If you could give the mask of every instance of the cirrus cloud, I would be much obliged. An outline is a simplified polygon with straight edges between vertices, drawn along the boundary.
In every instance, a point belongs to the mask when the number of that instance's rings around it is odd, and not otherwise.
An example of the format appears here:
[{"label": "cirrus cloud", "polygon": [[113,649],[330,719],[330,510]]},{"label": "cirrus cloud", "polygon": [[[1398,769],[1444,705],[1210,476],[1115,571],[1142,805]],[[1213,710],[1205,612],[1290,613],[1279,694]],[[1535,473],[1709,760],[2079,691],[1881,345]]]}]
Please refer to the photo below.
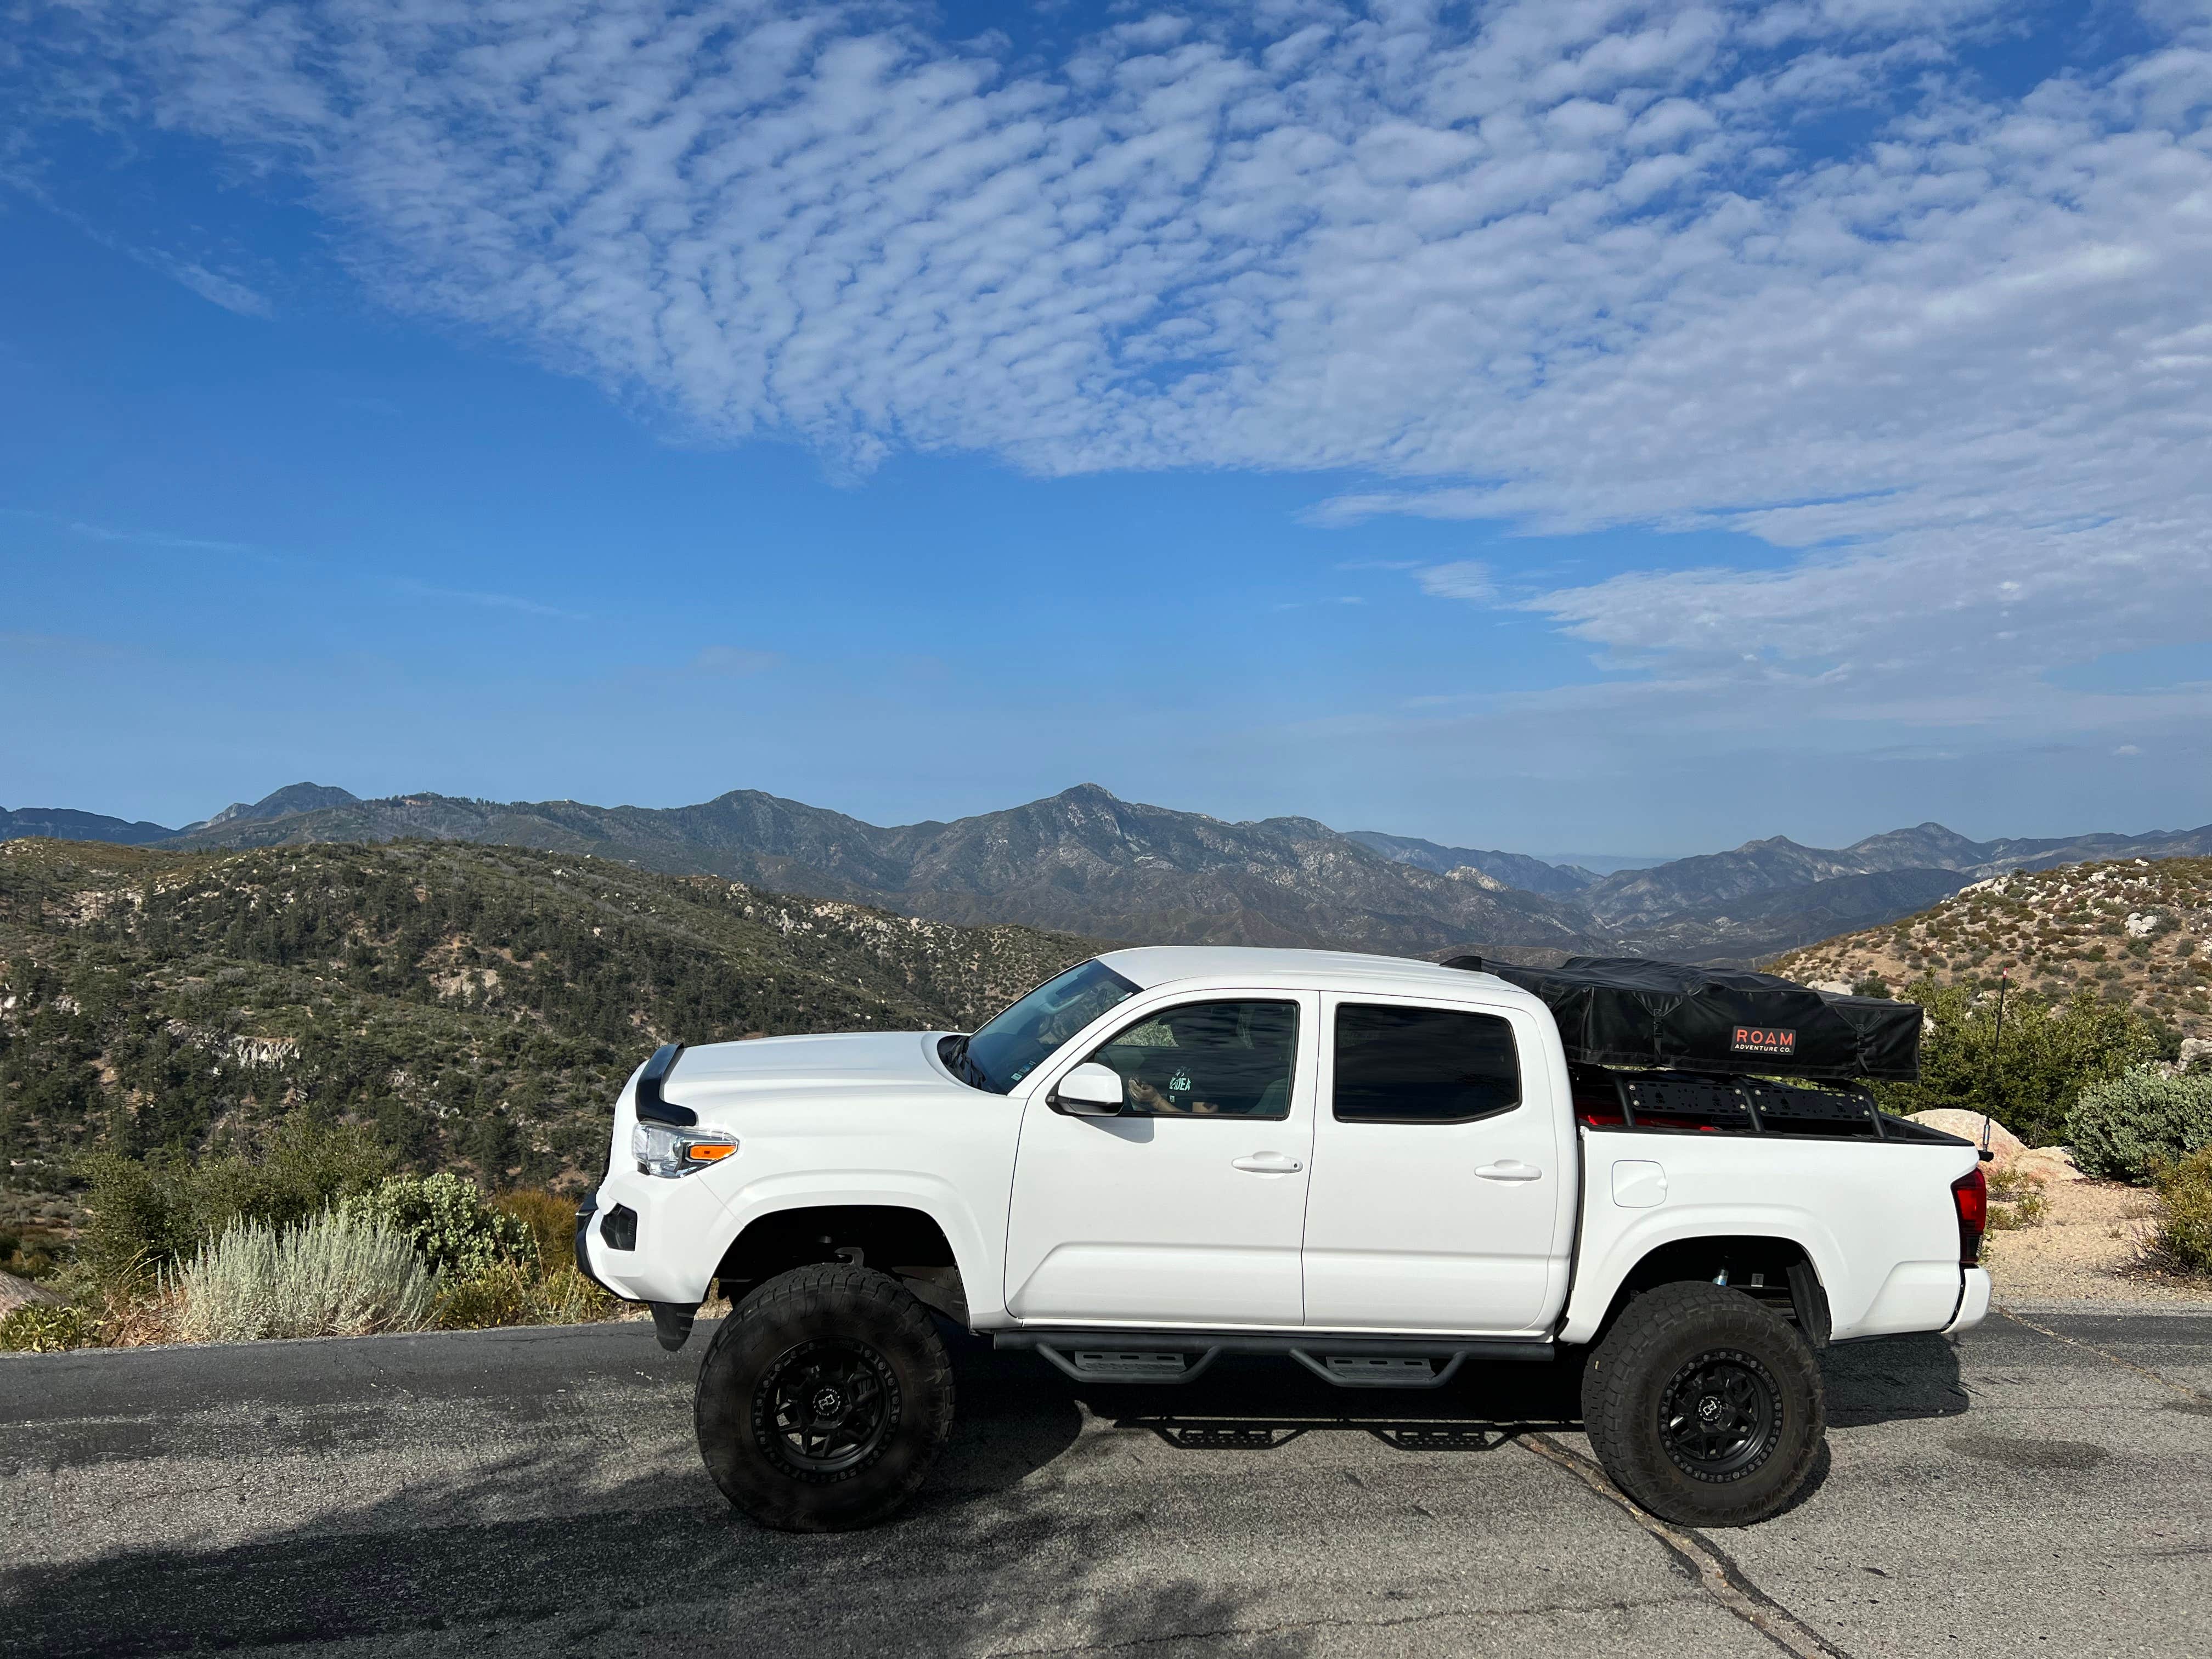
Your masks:
[{"label": "cirrus cloud", "polygon": [[[1474,9],[1282,3],[1156,14],[1015,58],[993,41],[947,44],[901,6],[545,0],[471,13],[349,0],[283,8],[246,0],[82,0],[55,40],[68,117],[185,131],[306,178],[387,301],[498,334],[709,438],[794,435],[856,471],[895,450],[992,453],[1041,474],[1182,466],[1358,470],[1376,481],[1323,512],[1504,520],[1539,534],[1632,525],[1742,532],[1787,555],[1757,568],[1652,571],[1514,600],[1687,696],[1743,685],[1983,720],[1998,684],[2035,697],[2051,665],[2212,633],[2212,491],[2203,459],[2212,425],[2212,28],[2201,5],[2148,3],[2140,52],[1999,97],[1958,68],[1960,46],[2007,24],[1985,0],[1823,0],[1760,7],[1692,0],[1509,0]],[[1492,574],[1460,563],[1413,573],[1430,593],[1490,600]],[[1847,114],[1868,136],[1823,149],[1805,139],[1808,122]]]}]

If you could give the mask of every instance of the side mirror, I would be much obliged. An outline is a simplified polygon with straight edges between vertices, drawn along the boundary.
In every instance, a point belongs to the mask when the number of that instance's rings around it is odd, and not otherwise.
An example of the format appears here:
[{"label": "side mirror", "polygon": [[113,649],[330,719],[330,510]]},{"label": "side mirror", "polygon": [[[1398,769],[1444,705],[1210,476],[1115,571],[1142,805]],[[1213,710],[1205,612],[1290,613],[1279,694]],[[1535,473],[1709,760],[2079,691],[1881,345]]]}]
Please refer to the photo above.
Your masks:
[{"label": "side mirror", "polygon": [[1067,1115],[1091,1116],[1121,1115],[1124,1102],[1123,1079],[1109,1067],[1097,1062],[1086,1062],[1073,1068],[1055,1086],[1051,1103]]}]

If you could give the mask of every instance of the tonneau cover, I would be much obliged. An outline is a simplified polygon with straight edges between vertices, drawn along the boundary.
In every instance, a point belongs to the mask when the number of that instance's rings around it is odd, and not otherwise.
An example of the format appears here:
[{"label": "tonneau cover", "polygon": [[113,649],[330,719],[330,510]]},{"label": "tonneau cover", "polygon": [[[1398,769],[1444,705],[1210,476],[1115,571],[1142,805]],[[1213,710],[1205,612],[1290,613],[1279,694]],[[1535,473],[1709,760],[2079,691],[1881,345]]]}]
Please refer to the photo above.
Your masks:
[{"label": "tonneau cover", "polygon": [[1628,957],[1572,957],[1558,969],[1537,969],[1462,956],[1443,965],[1489,972],[1535,994],[1554,1014],[1570,1062],[1614,1066],[1662,1066],[1705,1072],[1836,1079],[1917,1079],[1922,1010],[1917,1004],[1823,993],[1771,975]]}]

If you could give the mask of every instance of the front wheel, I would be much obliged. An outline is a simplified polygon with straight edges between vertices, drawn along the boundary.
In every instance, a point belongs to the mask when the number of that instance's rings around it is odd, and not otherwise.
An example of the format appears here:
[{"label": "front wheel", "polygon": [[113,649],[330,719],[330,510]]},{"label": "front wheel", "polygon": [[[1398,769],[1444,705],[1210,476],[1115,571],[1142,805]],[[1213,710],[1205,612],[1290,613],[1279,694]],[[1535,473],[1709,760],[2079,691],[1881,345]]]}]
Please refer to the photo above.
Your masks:
[{"label": "front wheel", "polygon": [[1824,1382],[1814,1354],[1796,1329],[1741,1292],[1704,1282],[1662,1285],[1632,1302],[1589,1358],[1582,1389],[1585,1424],[1595,1450],[1613,1483],[1643,1508],[1666,1520],[1692,1525],[1744,1526],[1781,1512],[1800,1496],[1814,1473],[1826,1429]]},{"label": "front wheel", "polygon": [[890,1276],[866,1269],[830,1263],[788,1272],[764,1284],[724,1322],[704,1356],[694,1402],[700,1449],[711,1476],[730,1502],[764,1526],[788,1531],[828,1531],[864,1527],[889,1517],[912,1498],[949,1437],[953,1414],[953,1382],[947,1352],[921,1304]]}]

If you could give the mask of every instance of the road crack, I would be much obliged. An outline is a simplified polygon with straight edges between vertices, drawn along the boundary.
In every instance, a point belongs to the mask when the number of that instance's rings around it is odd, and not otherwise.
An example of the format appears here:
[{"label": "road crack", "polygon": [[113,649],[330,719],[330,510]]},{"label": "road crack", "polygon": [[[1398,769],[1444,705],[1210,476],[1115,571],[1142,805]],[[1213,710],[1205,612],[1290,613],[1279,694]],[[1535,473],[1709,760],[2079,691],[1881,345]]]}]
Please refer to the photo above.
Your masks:
[{"label": "road crack", "polygon": [[1599,1496],[1622,1510],[1681,1561],[1711,1599],[1796,1659],[1850,1659],[1846,1654],[1753,1584],[1733,1559],[1698,1533],[1670,1524],[1647,1512],[1616,1488],[1598,1465],[1539,1431],[1518,1436],[1518,1444],[1576,1477]]},{"label": "road crack", "polygon": [[2051,1330],[2000,1304],[1994,1311],[2015,1323],[2071,1346],[2090,1352],[2116,1365],[2130,1370],[2193,1401],[2202,1404],[2212,1404],[2212,1397],[2199,1390],[2170,1378],[2151,1368],[2121,1357],[2095,1345]]}]

